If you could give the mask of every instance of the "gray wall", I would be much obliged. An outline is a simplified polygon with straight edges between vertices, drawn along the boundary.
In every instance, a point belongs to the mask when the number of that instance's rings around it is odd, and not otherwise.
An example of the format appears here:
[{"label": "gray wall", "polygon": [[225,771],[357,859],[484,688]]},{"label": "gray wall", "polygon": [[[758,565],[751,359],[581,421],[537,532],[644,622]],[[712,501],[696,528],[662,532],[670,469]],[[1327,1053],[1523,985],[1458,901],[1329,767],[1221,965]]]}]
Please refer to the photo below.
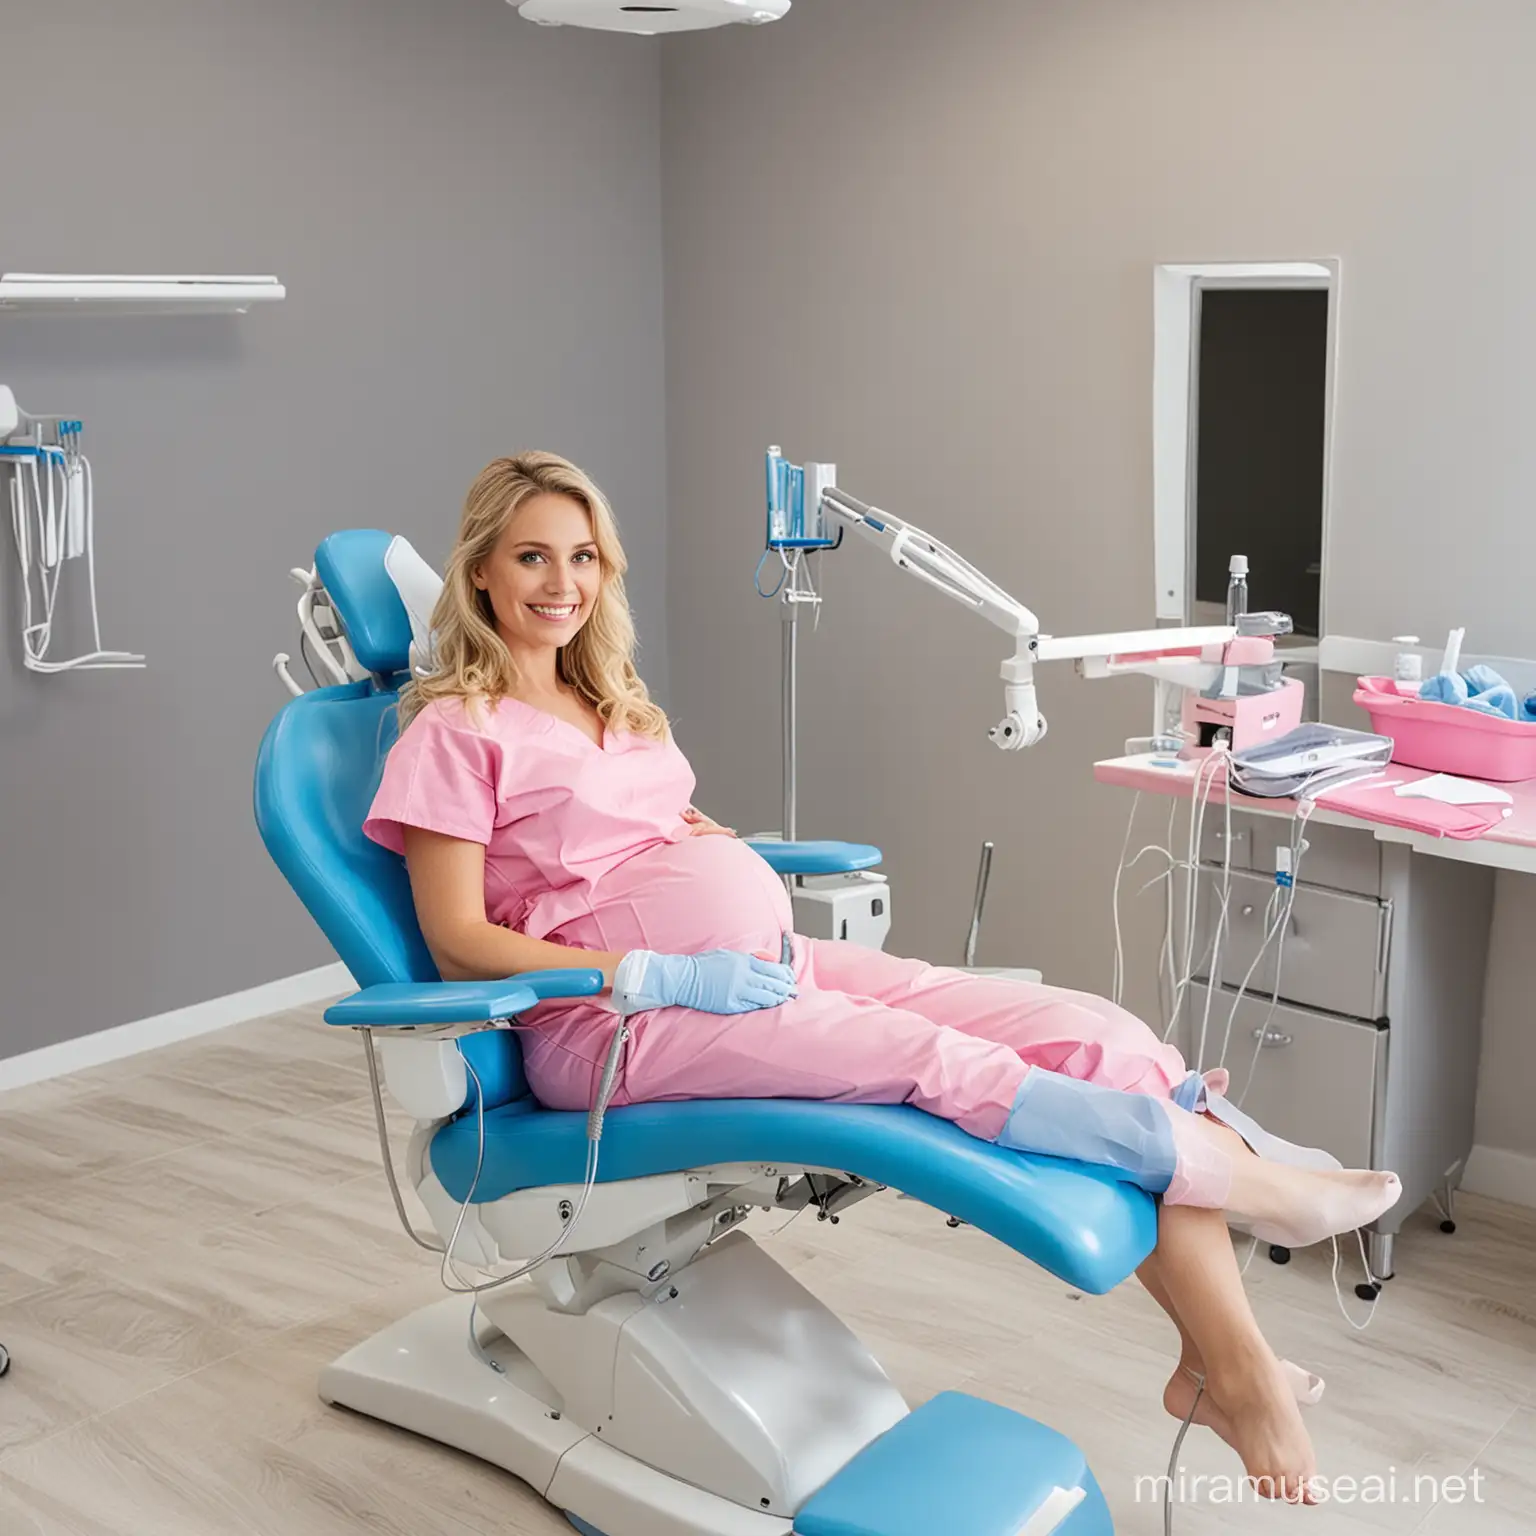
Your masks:
[{"label": "gray wall", "polygon": [[[0,926],[0,1057],[230,992],[331,961],[334,956],[268,861],[252,825],[249,784],[257,741],[284,696],[268,665],[276,649],[297,650],[288,567],[309,562],[317,539],[338,526],[379,525],[407,533],[430,558],[445,554],[469,478],[491,456],[528,445],[559,449],[590,468],[614,498],[634,557],[633,591],[649,680],[666,699],[664,434],[657,50],[653,44],[522,25],[500,0],[65,0],[8,14],[0,139],[7,147],[0,270],[274,272],[290,286],[286,303],[240,319],[0,319],[0,375],[28,409],[81,415],[98,485],[100,599],[107,644],[148,652],[150,671],[41,679],[20,669],[13,557],[0,580],[0,854],[6,919]],[[60,111],[60,58],[81,105]]]},{"label": "gray wall", "polygon": [[[1525,193],[1536,152],[1536,100],[1528,89],[1536,15],[1523,0],[1293,0],[1074,0],[807,0],[775,27],[681,39],[664,52],[663,93],[673,697],[701,775],[700,803],[738,827],[778,825],[777,614],[746,585],[761,544],[760,453],[775,440],[793,457],[837,460],[845,486],[936,531],[1031,604],[1056,634],[1144,623],[1151,615],[1151,269],[1162,261],[1340,256],[1343,266],[1333,524],[1327,549],[1330,631],[1381,636],[1477,620],[1479,648],[1529,655],[1536,379],[1529,366],[1536,208]],[[821,632],[805,646],[802,832],[883,843],[895,885],[893,947],[944,960],[959,955],[980,839],[999,842],[982,960],[1036,962],[1057,982],[1108,986],[1108,895],[1128,803],[1091,782],[1086,766],[1144,728],[1145,684],[1083,684],[1059,667],[1041,679],[1051,738],[1026,756],[1003,756],[983,736],[999,709],[1002,638],[857,547],[826,558]],[[1500,912],[1486,1069],[1490,1083],[1536,1080],[1536,1035],[1507,917]],[[1484,1093],[1481,1141],[1536,1152],[1536,1131],[1515,1094]],[[1136,974],[1150,976],[1147,922],[1136,925]]]}]

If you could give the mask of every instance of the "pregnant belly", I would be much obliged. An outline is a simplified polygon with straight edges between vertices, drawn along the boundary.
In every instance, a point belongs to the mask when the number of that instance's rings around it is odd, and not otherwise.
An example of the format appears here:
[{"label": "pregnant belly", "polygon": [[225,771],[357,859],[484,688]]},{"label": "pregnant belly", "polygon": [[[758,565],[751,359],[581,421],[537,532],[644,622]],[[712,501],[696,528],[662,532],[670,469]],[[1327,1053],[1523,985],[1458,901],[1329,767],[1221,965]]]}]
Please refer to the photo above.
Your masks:
[{"label": "pregnant belly", "polygon": [[777,960],[782,936],[792,928],[792,909],[783,884],[763,859],[737,839],[721,835],[704,835],[656,845],[619,865],[602,878],[593,892],[591,911],[548,936],[556,942],[620,953],[638,947],[664,953],[695,953],[714,948],[769,952]]}]

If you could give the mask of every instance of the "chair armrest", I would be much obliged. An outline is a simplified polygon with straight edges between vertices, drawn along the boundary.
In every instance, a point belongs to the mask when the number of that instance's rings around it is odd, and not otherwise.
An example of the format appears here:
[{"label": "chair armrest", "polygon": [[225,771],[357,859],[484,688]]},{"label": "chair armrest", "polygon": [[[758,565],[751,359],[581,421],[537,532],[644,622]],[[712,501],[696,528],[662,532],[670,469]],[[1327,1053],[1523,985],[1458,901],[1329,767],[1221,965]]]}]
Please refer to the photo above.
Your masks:
[{"label": "chair armrest", "polygon": [[565,969],[527,973],[498,981],[403,983],[382,983],[367,987],[333,1004],[323,1016],[328,1024],[352,1027],[408,1027],[465,1024],[487,1024],[524,1013],[542,999],[590,996],[602,991],[605,979],[598,969]]},{"label": "chair armrest", "polygon": [[882,859],[881,850],[875,846],[835,841],[784,841],[772,839],[746,839],[747,845],[764,858],[775,872],[782,875],[812,875],[846,873],[867,869],[879,864]]}]

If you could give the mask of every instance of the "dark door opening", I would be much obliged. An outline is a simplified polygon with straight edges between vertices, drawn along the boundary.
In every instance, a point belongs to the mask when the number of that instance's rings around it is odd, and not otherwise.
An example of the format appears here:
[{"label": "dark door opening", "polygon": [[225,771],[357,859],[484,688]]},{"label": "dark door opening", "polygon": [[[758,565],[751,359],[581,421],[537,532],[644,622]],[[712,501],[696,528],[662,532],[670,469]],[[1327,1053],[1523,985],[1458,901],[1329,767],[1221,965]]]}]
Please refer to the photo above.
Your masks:
[{"label": "dark door opening", "polygon": [[1249,557],[1249,608],[1290,613],[1297,635],[1315,638],[1319,634],[1329,294],[1327,290],[1247,288],[1199,290],[1195,474],[1192,519],[1195,620],[1207,620],[1224,607],[1231,554]]}]

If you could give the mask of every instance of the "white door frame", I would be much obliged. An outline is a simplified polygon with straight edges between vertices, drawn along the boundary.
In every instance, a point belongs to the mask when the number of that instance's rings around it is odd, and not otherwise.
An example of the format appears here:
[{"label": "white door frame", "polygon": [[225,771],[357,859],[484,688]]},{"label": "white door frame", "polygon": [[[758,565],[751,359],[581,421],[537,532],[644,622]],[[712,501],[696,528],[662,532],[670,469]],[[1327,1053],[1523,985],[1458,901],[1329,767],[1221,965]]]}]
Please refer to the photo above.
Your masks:
[{"label": "white door frame", "polygon": [[1153,465],[1154,557],[1157,619],[1182,624],[1191,622],[1193,551],[1193,468],[1197,425],[1198,355],[1194,340],[1200,290],[1236,288],[1284,289],[1305,288],[1328,290],[1322,505],[1323,557],[1319,630],[1326,634],[1326,586],[1341,265],[1337,257],[1311,261],[1229,262],[1162,264],[1154,268]]}]

